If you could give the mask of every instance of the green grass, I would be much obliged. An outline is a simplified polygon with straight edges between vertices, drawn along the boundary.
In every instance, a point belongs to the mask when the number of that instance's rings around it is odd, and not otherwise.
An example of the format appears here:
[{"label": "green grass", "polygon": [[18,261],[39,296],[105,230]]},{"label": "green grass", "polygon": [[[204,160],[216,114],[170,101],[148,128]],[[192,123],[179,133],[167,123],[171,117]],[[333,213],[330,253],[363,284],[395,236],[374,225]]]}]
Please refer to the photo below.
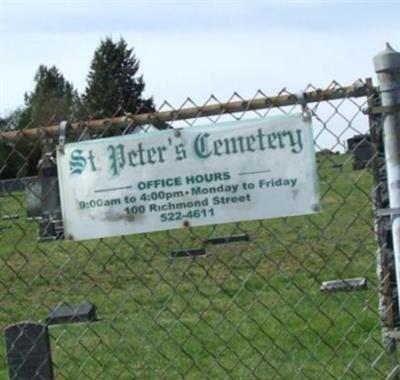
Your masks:
[{"label": "green grass", "polygon": [[[24,219],[24,194],[16,193],[0,199],[0,215],[19,213],[20,219],[0,221],[0,327],[22,320],[44,321],[50,308],[62,302],[74,304],[89,300],[97,306],[100,321],[95,323],[50,326],[52,353],[57,379],[223,379],[384,379],[390,371],[390,362],[382,344],[378,307],[374,233],[371,203],[372,177],[369,170],[352,172],[350,156],[341,155],[321,158],[319,166],[323,212],[312,216],[287,218],[179,230],[75,243],[71,241],[36,243],[37,225]],[[208,247],[208,256],[195,259],[169,259],[170,252],[175,249],[201,246],[204,238],[246,232],[251,236],[251,242]],[[348,293],[323,294],[318,290],[323,280],[367,276],[368,290]],[[8,378],[3,341],[1,347],[0,378]],[[333,168],[332,164],[343,164],[343,169]]]}]

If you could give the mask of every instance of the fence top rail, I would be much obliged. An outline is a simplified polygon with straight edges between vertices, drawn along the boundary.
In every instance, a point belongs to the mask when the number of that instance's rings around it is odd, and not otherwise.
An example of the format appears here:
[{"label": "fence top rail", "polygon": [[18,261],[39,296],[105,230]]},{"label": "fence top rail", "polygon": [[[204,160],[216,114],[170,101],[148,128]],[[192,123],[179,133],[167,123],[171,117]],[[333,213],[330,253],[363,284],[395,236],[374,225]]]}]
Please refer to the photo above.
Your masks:
[{"label": "fence top rail", "polygon": [[[75,122],[68,124],[68,134],[80,133],[85,128],[91,130],[100,130],[112,127],[119,128],[128,126],[129,124],[136,125],[143,125],[164,122],[170,122],[188,119],[234,113],[259,110],[278,107],[291,106],[298,104],[311,103],[334,100],[352,97],[361,97],[368,96],[374,88],[372,84],[372,80],[369,78],[364,81],[359,80],[350,86],[330,88],[324,90],[317,89],[299,94],[282,94],[275,96],[264,96],[248,100],[230,101],[223,103],[189,107],[175,110],[153,112],[149,113],[131,114],[103,119],[96,119],[79,122]],[[0,141],[16,141],[25,138],[31,138],[44,136],[59,136],[59,125],[51,125],[43,127],[29,128],[21,130],[17,130],[0,133]]]}]

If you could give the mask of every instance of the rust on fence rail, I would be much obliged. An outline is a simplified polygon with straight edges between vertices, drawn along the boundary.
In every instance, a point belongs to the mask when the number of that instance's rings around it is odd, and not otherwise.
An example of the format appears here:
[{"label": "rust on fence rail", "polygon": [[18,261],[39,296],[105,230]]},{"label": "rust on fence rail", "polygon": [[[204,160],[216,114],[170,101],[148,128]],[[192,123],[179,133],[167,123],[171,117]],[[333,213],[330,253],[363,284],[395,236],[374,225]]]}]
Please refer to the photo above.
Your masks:
[{"label": "rust on fence rail", "polygon": [[[68,131],[70,133],[78,132],[84,128],[93,129],[100,129],[111,126],[116,127],[123,127],[131,123],[135,125],[142,125],[160,122],[167,122],[232,113],[295,105],[299,103],[298,95],[294,94],[286,94],[270,97],[266,96],[255,99],[225,102],[224,103],[184,108],[177,110],[156,112],[114,117],[106,119],[102,119],[90,120],[82,122],[76,122],[69,124]],[[370,81],[366,80],[365,82],[359,81],[350,86],[323,90],[319,89],[302,93],[303,98],[306,103],[312,103],[330,100],[335,100],[347,97],[361,97],[366,96],[370,93],[371,89],[369,85]],[[38,137],[45,135],[55,136],[59,134],[59,125],[51,125],[51,126],[23,129],[25,130],[12,131],[0,133],[0,140],[7,141],[15,141],[25,137],[29,138]]]}]

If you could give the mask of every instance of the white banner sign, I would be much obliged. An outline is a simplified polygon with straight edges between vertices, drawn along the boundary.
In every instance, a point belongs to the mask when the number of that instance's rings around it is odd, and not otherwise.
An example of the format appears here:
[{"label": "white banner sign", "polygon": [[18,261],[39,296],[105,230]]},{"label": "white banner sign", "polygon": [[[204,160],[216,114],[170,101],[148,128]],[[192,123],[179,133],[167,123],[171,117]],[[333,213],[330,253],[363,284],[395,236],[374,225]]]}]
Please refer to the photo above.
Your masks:
[{"label": "white banner sign", "polygon": [[130,135],[66,144],[63,153],[59,151],[57,156],[59,183],[65,235],[69,239],[80,240],[179,228],[183,226],[194,226],[315,213],[319,210],[314,149],[311,124],[303,120],[300,114],[295,115],[233,122],[140,134]]}]

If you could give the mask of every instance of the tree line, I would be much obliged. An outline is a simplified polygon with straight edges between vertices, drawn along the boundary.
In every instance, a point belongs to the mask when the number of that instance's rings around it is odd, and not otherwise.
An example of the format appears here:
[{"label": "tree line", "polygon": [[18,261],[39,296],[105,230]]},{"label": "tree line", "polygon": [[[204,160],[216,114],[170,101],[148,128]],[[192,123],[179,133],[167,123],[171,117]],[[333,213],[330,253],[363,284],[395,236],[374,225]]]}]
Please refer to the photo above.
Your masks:
[{"label": "tree line", "polygon": [[[145,87],[143,76],[138,74],[140,63],[135,54],[133,48],[129,48],[125,40],[121,38],[117,41],[113,41],[111,37],[106,37],[95,50],[87,77],[87,85],[83,94],[78,94],[72,83],[68,81],[56,66],[50,66],[40,65],[34,77],[34,89],[30,92],[26,92],[24,98],[24,105],[18,108],[5,117],[0,117],[0,132],[57,124],[63,120],[73,121],[97,118],[106,118],[127,113],[138,113],[151,112],[155,110],[153,98],[145,98],[143,94]],[[24,141],[15,143],[0,143],[0,178],[12,178],[37,174],[37,164],[40,158],[41,152],[37,144]]]}]

